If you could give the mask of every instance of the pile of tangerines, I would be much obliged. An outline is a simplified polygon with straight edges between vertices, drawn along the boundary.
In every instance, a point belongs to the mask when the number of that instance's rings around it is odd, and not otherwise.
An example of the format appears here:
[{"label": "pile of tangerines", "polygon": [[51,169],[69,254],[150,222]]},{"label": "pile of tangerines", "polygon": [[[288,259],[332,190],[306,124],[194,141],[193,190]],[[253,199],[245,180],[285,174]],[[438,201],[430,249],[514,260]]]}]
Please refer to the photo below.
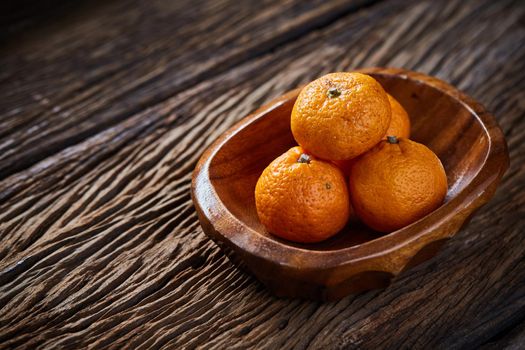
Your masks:
[{"label": "pile of tangerines", "polygon": [[418,220],[441,205],[447,192],[447,181],[444,169],[438,157],[427,147],[410,139],[410,122],[408,114],[399,102],[387,93],[379,83],[369,75],[353,72],[328,74],[306,85],[299,94],[292,111],[291,128],[293,135],[299,146],[292,148],[271,162],[261,175],[255,189],[256,208],[260,220],[272,234],[292,241],[306,243],[322,241],[336,234],[347,224],[352,212],[367,225],[376,231],[389,232],[399,229]]}]

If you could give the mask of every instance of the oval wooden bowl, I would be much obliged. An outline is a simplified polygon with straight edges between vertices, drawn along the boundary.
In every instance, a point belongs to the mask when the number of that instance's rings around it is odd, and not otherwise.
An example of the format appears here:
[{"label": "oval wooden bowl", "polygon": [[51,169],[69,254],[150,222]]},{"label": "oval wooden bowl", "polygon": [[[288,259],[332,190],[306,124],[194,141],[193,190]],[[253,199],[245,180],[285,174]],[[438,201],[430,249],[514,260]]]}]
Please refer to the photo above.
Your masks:
[{"label": "oval wooden bowl", "polygon": [[509,163],[508,153],[504,137],[494,117],[475,101],[451,86],[435,78],[418,73],[399,69],[371,68],[360,70],[376,78],[408,111],[412,122],[412,139],[428,146],[439,156],[446,170],[449,186],[445,203],[438,209],[411,225],[386,235],[375,232],[356,221],[352,221],[336,236],[322,243],[305,245],[284,241],[269,234],[258,220],[254,202],[254,190],[256,182],[263,169],[276,157],[295,145],[290,129],[290,114],[299,89],[290,92],[266,105],[231,128],[210,146],[202,156],[193,174],[192,196],[204,232],[224,250],[232,261],[248,269],[273,292],[278,296],[299,297],[321,300],[334,300],[351,293],[388,285],[391,279],[402,271],[433,256],[444,241],[454,235],[474,212],[492,197]]}]

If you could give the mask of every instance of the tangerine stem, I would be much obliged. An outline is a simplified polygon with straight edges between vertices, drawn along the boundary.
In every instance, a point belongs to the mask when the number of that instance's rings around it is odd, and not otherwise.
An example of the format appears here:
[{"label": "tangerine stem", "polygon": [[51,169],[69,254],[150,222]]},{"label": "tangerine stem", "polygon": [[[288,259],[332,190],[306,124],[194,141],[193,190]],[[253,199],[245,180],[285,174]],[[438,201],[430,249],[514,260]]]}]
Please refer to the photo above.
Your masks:
[{"label": "tangerine stem", "polygon": [[311,160],[310,156],[306,154],[302,153],[304,154],[301,154],[301,155],[297,161],[299,163],[305,163],[309,164]]},{"label": "tangerine stem", "polygon": [[398,144],[399,142],[399,141],[396,136],[387,136],[387,142],[391,144]]},{"label": "tangerine stem", "polygon": [[334,98],[339,96],[341,95],[341,91],[336,88],[330,88],[328,91],[328,95],[330,98]]}]

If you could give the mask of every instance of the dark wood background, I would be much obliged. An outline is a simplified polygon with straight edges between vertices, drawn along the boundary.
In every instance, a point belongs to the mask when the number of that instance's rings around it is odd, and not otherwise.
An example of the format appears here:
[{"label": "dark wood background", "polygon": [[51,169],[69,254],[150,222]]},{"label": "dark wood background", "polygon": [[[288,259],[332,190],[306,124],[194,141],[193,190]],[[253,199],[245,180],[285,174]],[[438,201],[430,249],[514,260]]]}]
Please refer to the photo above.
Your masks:
[{"label": "dark wood background", "polygon": [[[267,1],[220,0],[164,1],[113,0],[72,2],[48,1],[38,8],[8,7],[2,16],[0,52],[0,348],[174,348],[231,349],[235,348],[354,349],[525,349],[525,1],[404,0],[396,1]],[[235,268],[201,230],[189,195],[191,173],[203,149],[232,124],[273,97],[328,72],[367,66],[392,66],[416,70],[439,77],[466,91],[495,114],[508,140],[512,164],[494,198],[434,259],[401,275],[385,290],[373,291],[328,303],[273,298],[253,277]]]}]

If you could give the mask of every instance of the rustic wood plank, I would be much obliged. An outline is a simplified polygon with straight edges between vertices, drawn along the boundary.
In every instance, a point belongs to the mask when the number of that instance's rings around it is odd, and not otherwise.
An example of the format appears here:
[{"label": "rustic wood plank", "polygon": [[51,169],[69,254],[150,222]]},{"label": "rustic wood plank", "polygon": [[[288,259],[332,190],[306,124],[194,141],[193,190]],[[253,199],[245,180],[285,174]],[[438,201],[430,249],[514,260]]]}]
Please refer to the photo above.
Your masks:
[{"label": "rustic wood plank", "polygon": [[505,331],[497,335],[481,348],[481,350],[499,350],[503,349],[508,350],[518,350],[522,349],[525,345],[525,321]]},{"label": "rustic wood plank", "polygon": [[[330,25],[183,90],[143,111],[137,112],[82,141],[0,182],[0,347],[105,347],[242,348],[251,346],[261,348],[474,348],[525,319],[525,244],[522,229],[525,222],[525,160],[523,107],[525,52],[524,6],[520,1],[434,2],[429,0],[382,3],[342,18]],[[328,71],[348,69],[367,65],[394,65],[430,73],[454,83],[485,104],[498,118],[510,143],[511,167],[493,201],[433,260],[400,276],[387,290],[374,291],[327,304],[273,298],[252,277],[236,269],[201,232],[189,196],[190,174],[202,150],[229,126],[268,99]]]},{"label": "rustic wood plank", "polygon": [[279,46],[311,30],[324,25],[373,1],[369,0],[335,1],[326,2],[319,0],[305,3],[298,0],[242,2],[229,0],[213,1],[150,1],[124,0],[109,2],[96,2],[91,9],[81,6],[74,12],[52,25],[22,36],[22,40],[16,36],[6,44],[3,51],[10,54],[0,56],[0,66],[4,67],[0,75],[0,89],[5,97],[0,102],[0,178],[25,168],[66,147],[77,143],[125,119],[143,109],[166,99],[206,78],[217,75],[242,62]]},{"label": "rustic wood plank", "polygon": [[48,26],[52,23],[58,21],[76,11],[88,11],[98,2],[100,4],[101,0],[88,1],[82,0],[71,2],[60,0],[19,0],[17,1],[6,1],[0,3],[0,44],[7,42],[14,36],[26,32]]}]

